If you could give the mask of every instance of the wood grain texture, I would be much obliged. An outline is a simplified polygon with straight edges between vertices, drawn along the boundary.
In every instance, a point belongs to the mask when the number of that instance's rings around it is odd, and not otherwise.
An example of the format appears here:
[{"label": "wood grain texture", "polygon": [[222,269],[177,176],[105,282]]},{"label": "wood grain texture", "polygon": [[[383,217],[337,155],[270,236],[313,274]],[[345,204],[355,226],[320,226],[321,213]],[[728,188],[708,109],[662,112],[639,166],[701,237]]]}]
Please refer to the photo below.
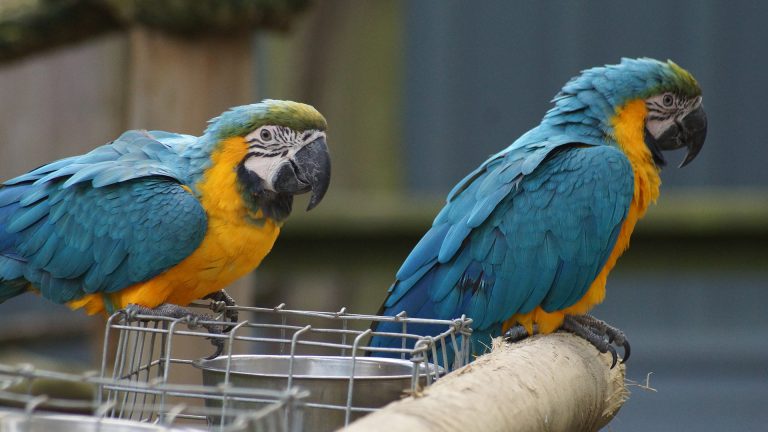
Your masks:
[{"label": "wood grain texture", "polygon": [[567,333],[556,333],[545,336],[536,336],[515,344],[502,343],[496,338],[493,351],[445,377],[419,395],[392,403],[383,409],[353,423],[344,431],[391,432],[418,430],[422,431],[461,432],[473,430],[489,432],[494,431],[597,431],[608,423],[616,414],[629,395],[624,383],[625,365],[610,369],[611,357],[606,354],[601,355],[588,343],[582,339]]}]

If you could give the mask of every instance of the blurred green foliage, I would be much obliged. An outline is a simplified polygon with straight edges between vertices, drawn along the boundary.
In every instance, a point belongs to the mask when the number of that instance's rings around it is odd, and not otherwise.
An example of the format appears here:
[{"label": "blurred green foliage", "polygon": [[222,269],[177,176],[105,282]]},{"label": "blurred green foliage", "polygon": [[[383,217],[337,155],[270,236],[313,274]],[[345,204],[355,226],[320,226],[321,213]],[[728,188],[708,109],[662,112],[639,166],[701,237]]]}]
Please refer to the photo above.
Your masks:
[{"label": "blurred green foliage", "polygon": [[255,29],[269,29],[284,30],[288,28],[296,16],[309,5],[310,0],[9,0],[8,3],[0,3],[0,61],[7,61],[47,49],[75,42],[104,33],[124,29],[133,25],[141,25],[185,37],[213,34],[228,34],[251,31]]},{"label": "blurred green foliage", "polygon": [[105,3],[125,24],[136,23],[178,34],[195,35],[214,33],[231,33],[237,31],[248,31],[259,28],[279,29],[286,30],[297,14],[305,9],[310,4],[309,0],[96,0],[100,3]]}]

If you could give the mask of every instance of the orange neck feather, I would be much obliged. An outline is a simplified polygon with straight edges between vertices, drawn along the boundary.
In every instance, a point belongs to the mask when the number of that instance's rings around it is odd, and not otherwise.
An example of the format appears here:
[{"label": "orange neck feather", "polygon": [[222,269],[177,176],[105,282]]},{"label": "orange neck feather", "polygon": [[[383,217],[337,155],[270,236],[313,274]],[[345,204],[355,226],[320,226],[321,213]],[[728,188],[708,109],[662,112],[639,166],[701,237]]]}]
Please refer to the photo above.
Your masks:
[{"label": "orange neck feather", "polygon": [[633,206],[637,206],[640,211],[638,217],[642,217],[647,209],[648,205],[655,202],[659,195],[660,182],[659,170],[653,161],[651,153],[647,147],[644,140],[645,122],[647,110],[644,100],[640,99],[631,101],[618,110],[611,122],[613,126],[613,137],[630,161],[634,174],[635,184]]},{"label": "orange neck feather", "polygon": [[530,334],[534,323],[541,333],[549,333],[561,327],[565,315],[579,315],[587,313],[591,308],[603,301],[605,294],[605,287],[608,275],[624,251],[628,248],[630,237],[638,220],[644,215],[649,205],[658,199],[660,184],[659,170],[654,163],[651,154],[644,141],[645,122],[647,111],[644,100],[633,100],[616,110],[616,114],[611,120],[613,131],[612,137],[626,155],[633,169],[634,181],[634,193],[627,216],[622,226],[615,246],[605,265],[584,296],[575,304],[561,311],[547,312],[539,307],[526,314],[516,314],[503,324],[504,331],[518,323],[526,327]]}]

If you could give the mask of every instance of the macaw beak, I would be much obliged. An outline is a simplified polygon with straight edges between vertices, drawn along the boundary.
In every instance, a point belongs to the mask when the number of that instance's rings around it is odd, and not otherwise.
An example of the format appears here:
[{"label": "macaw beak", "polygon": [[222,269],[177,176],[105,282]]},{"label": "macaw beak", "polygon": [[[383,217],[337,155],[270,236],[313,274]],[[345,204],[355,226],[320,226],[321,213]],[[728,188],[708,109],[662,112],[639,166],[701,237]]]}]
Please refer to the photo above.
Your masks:
[{"label": "macaw beak", "polygon": [[686,146],[688,150],[685,158],[679,166],[681,168],[693,161],[703,147],[707,132],[707,119],[706,114],[701,105],[682,119],[683,132],[681,142]]},{"label": "macaw beak", "polygon": [[687,151],[686,156],[679,166],[681,168],[687,165],[694,160],[702,148],[706,137],[707,129],[707,121],[706,114],[701,104],[697,108],[689,113],[664,132],[660,137],[654,138],[646,128],[645,135],[645,140],[646,144],[650,150],[657,165],[664,166],[666,162],[661,152],[686,147]]},{"label": "macaw beak", "polygon": [[292,156],[286,159],[277,170],[272,179],[275,191],[280,193],[299,194],[312,192],[308,206],[307,211],[316,207],[323,198],[329,186],[331,173],[331,165],[329,153],[324,137],[320,137],[302,148]]}]

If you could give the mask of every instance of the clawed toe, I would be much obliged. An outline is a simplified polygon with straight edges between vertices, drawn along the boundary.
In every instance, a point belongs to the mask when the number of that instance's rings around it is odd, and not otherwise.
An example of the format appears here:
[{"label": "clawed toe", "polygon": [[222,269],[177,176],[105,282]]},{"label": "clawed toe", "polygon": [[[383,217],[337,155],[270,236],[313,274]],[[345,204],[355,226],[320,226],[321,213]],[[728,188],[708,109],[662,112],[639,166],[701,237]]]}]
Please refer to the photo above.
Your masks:
[{"label": "clawed toe", "polygon": [[600,323],[604,326],[605,333],[608,338],[608,342],[623,347],[623,354],[621,363],[626,363],[630,357],[631,351],[630,345],[627,339],[625,334],[620,330],[614,327],[609,325],[603,321],[595,319],[594,317],[589,317]]},{"label": "clawed toe", "polygon": [[582,315],[578,316],[566,316],[562,328],[583,338],[589,342],[602,353],[610,352],[612,359],[611,369],[615,367],[618,361],[618,355],[613,343],[623,347],[624,354],[621,362],[625,363],[628,359],[631,352],[629,343],[624,333],[620,330],[607,324],[603,321],[595,318],[589,315]]},{"label": "clawed toe", "polygon": [[626,363],[630,357],[631,351],[629,342],[625,339],[621,344],[623,348],[623,354],[621,364]]},{"label": "clawed toe", "polygon": [[[214,323],[211,321],[216,321],[214,317],[208,314],[201,314],[195,313],[183,307],[174,304],[164,303],[155,308],[151,308],[135,304],[130,304],[122,310],[128,320],[136,320],[137,315],[143,315],[155,317],[164,317],[176,319],[180,319],[187,324],[190,329],[201,327],[205,329],[212,335],[220,335],[231,330],[232,326],[231,324],[219,322]],[[211,359],[219,356],[223,351],[225,343],[223,339],[216,337],[210,337],[211,344],[215,347],[215,352],[205,359]]]},{"label": "clawed toe", "polygon": [[[234,299],[224,290],[220,290],[204,297],[204,299],[212,299],[211,308],[215,313],[224,313],[224,317],[232,323],[237,323],[239,320],[238,315],[238,311],[232,307],[237,306],[237,305]],[[224,329],[224,334],[231,330],[231,326]]]},{"label": "clawed toe", "polygon": [[612,363],[610,369],[612,369],[616,366],[618,359],[618,355],[616,350],[612,345],[608,344],[606,344],[606,351],[610,352],[610,353],[612,357]]},{"label": "clawed toe", "polygon": [[[515,325],[508,330],[503,336],[504,340],[509,343],[515,343],[520,341],[530,336],[527,330],[524,326],[520,325]],[[537,329],[535,325],[532,334],[537,334]]]},{"label": "clawed toe", "polygon": [[224,340],[219,338],[212,338],[214,337],[208,339],[212,342],[211,343],[215,348],[215,349],[214,353],[207,357],[204,358],[207,360],[211,360],[220,356],[223,352],[225,345]]}]

